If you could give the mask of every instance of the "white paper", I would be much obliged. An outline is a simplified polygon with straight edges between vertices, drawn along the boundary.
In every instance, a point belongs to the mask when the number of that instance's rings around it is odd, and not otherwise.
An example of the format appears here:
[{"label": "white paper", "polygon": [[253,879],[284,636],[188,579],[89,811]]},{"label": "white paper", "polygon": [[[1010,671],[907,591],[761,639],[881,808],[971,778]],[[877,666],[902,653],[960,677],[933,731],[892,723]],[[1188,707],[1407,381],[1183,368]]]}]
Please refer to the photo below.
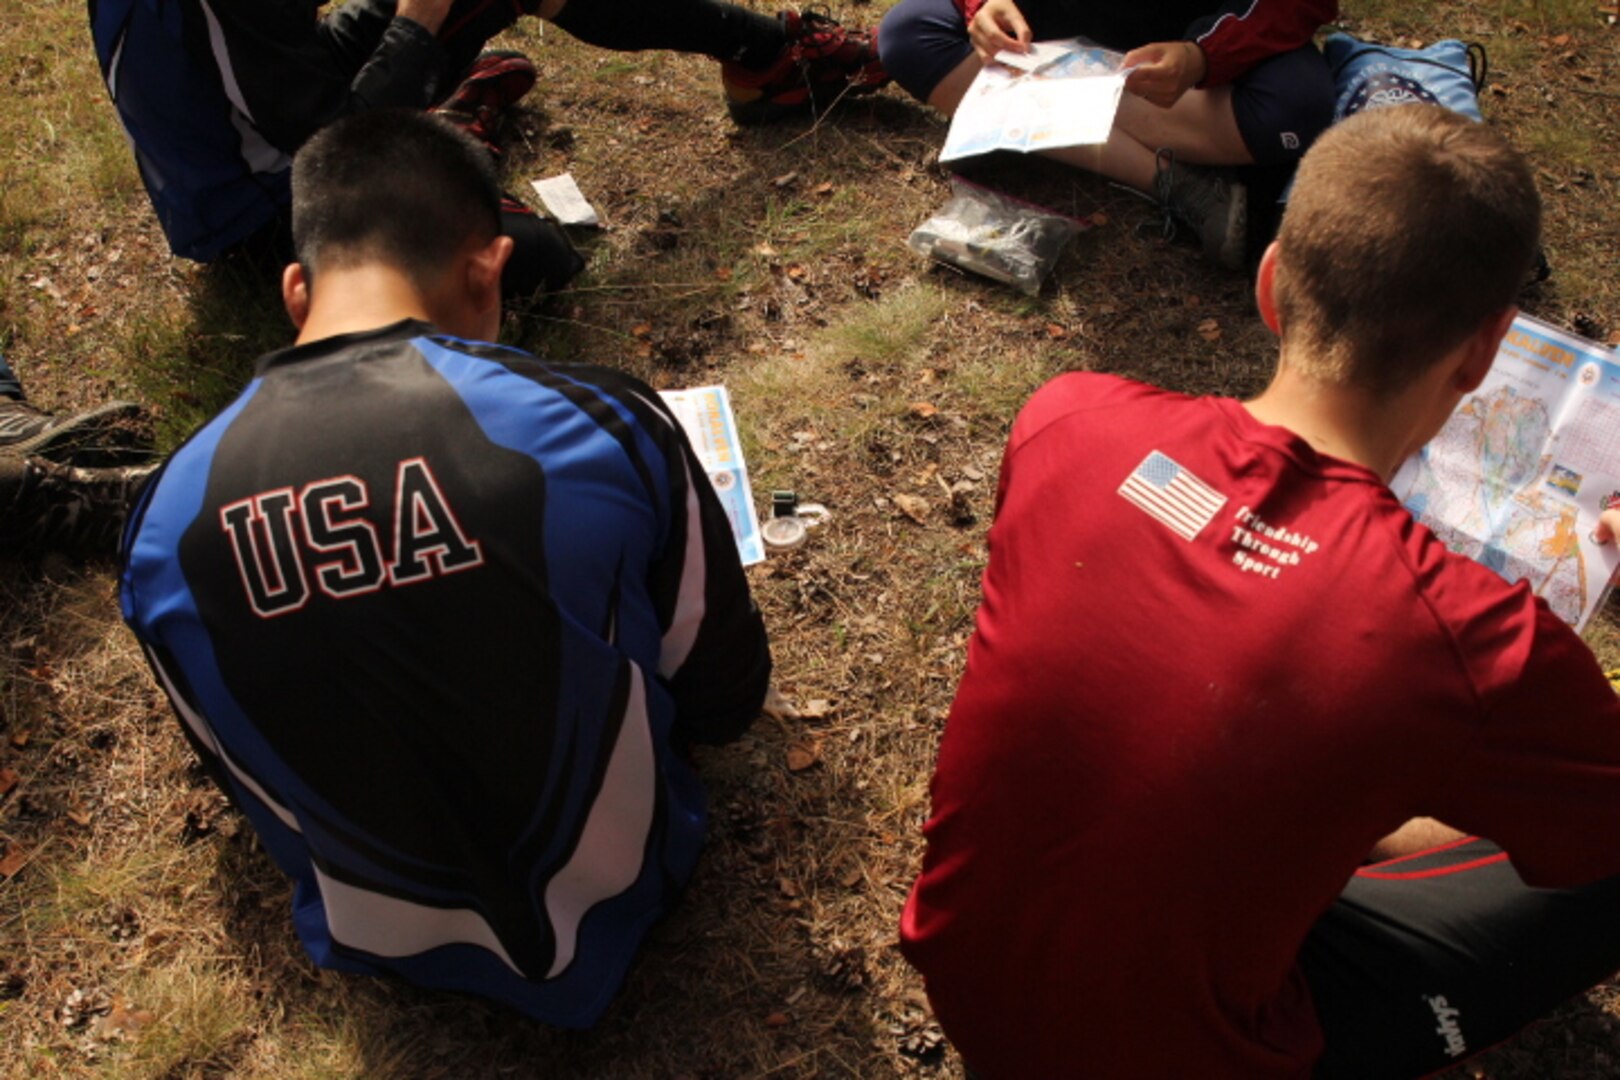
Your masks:
[{"label": "white paper", "polygon": [[1620,502],[1620,355],[1523,314],[1515,320],[1484,383],[1459,406],[1440,433],[1398,471],[1390,487],[1407,508],[1453,550],[1469,556],[1511,580],[1526,579],[1559,617],[1580,629],[1602,602],[1620,559],[1616,545],[1593,543],[1590,533],[1603,509]]},{"label": "white paper", "polygon": [[1028,73],[1035,71],[1052,63],[1066,55],[1071,51],[1069,46],[1062,41],[1032,42],[1027,52],[1020,53],[1009,50],[1001,50],[993,57],[995,61]]},{"label": "white paper", "polygon": [[585,198],[569,172],[545,179],[531,181],[531,185],[549,213],[563,225],[600,226],[600,219],[598,213]]},{"label": "white paper", "polygon": [[957,108],[939,160],[950,161],[1003,149],[1025,152],[1068,146],[1100,144],[1107,141],[1129,69],[1122,67],[1123,55],[1077,38],[1035,43],[1030,54],[999,53],[1012,67],[992,63],[982,67]]}]

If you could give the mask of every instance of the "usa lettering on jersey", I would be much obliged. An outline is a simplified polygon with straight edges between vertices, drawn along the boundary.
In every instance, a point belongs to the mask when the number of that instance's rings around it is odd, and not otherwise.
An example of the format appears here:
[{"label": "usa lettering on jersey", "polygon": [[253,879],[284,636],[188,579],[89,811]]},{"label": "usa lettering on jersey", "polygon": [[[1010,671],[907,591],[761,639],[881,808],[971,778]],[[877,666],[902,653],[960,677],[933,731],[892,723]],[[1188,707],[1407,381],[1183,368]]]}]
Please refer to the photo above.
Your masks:
[{"label": "usa lettering on jersey", "polygon": [[357,476],[343,475],[263,492],[229,503],[220,510],[221,527],[230,544],[250,608],[263,619],[301,611],[316,593],[339,601],[483,566],[482,545],[467,536],[425,458],[417,457],[398,462],[390,511],[391,536],[385,539],[367,511],[373,502],[367,483]]}]

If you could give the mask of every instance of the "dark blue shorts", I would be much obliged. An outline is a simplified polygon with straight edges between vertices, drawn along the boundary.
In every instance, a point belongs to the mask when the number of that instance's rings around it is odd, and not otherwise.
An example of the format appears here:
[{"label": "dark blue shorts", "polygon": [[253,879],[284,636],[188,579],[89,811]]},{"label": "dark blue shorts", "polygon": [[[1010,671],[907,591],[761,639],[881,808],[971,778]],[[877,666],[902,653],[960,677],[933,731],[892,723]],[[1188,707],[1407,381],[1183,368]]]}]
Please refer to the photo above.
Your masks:
[{"label": "dark blue shorts", "polygon": [[[1331,123],[1335,96],[1331,73],[1322,55],[1312,44],[1262,61],[1233,82],[1233,103],[1238,129],[1253,159],[1263,165],[1295,163],[1319,133]],[[925,102],[940,81],[973,53],[965,21],[952,0],[900,0],[882,20],[877,38],[884,69],[913,96]],[[1083,35],[1122,50],[1148,43],[1111,41],[1080,14],[1065,6],[1027,0],[1019,5],[1037,41]]]}]

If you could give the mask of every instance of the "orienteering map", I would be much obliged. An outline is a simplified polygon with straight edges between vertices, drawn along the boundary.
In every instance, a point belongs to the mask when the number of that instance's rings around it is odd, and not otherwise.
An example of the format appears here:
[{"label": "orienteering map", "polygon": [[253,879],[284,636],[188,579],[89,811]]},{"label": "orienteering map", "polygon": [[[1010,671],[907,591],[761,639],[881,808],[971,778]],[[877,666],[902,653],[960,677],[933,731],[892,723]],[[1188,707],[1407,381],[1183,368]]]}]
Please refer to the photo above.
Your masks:
[{"label": "orienteering map", "polygon": [[1401,468],[1391,485],[1397,497],[1451,549],[1473,558],[1510,580],[1527,580],[1555,613],[1579,630],[1602,602],[1620,557],[1615,544],[1597,545],[1590,535],[1603,508],[1620,501],[1620,357],[1610,350],[1520,314],[1504,340],[1488,377],[1459,407],[1435,439]]}]

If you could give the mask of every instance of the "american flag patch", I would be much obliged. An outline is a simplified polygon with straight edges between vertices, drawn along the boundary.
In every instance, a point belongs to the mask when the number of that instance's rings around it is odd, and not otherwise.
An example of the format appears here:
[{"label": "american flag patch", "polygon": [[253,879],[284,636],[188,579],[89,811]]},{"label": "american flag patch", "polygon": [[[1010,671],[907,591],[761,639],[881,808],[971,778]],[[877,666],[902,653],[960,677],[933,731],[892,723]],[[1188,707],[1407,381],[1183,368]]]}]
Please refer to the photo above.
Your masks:
[{"label": "american flag patch", "polygon": [[1214,490],[1165,454],[1154,449],[1127,478],[1117,493],[1189,541],[1193,540],[1227,502],[1227,497]]}]

